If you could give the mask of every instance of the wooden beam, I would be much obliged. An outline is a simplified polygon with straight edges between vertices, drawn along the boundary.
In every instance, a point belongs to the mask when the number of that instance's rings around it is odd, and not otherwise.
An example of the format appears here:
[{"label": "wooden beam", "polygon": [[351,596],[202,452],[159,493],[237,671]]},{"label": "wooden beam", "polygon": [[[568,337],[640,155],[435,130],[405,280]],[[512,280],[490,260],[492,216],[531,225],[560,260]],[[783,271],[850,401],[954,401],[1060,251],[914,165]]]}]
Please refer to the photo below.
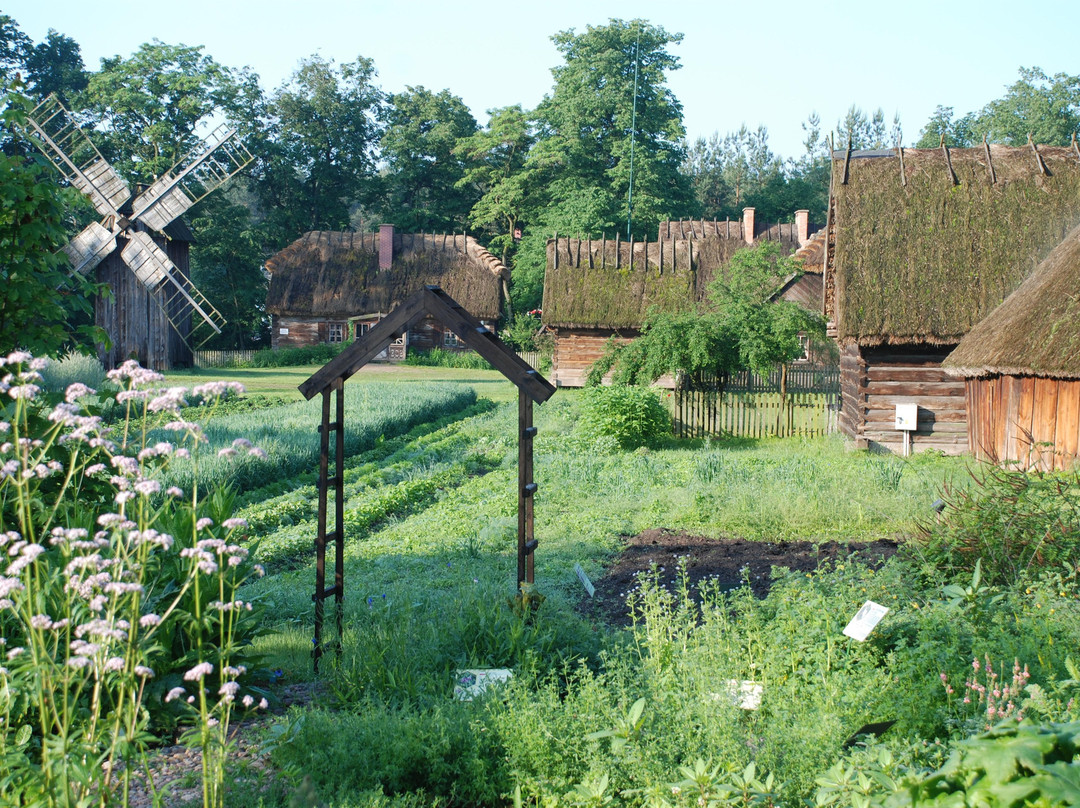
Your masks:
[{"label": "wooden beam", "polygon": [[343,382],[384,350],[424,313],[423,297],[415,295],[396,308],[385,318],[349,347],[297,387],[304,397],[309,400],[324,390],[328,389],[334,380],[340,378]]}]

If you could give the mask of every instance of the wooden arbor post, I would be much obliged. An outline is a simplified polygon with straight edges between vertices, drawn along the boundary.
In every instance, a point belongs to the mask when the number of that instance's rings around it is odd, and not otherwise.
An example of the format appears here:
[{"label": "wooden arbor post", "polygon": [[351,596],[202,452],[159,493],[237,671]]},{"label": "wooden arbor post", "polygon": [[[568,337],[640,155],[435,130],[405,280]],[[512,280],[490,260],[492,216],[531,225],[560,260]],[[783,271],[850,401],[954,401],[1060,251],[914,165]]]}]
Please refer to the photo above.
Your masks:
[{"label": "wooden arbor post", "polygon": [[[533,556],[537,545],[533,529],[533,497],[537,489],[533,476],[533,439],[537,432],[532,423],[533,404],[546,402],[554,393],[556,388],[437,286],[427,286],[396,307],[388,316],[300,385],[298,390],[309,400],[320,393],[324,396],[320,442],[319,523],[315,544],[317,549],[314,647],[312,653],[316,673],[322,653],[323,602],[332,595],[335,599],[338,638],[334,646],[340,651],[343,616],[344,497],[343,484],[344,443],[344,382],[406,331],[415,322],[428,315],[454,332],[460,340],[489,362],[519,389],[518,567],[517,586],[519,594],[523,594],[523,585],[534,582]],[[326,588],[325,551],[331,539],[335,547],[334,586]],[[330,489],[334,490],[335,530],[328,532],[326,528]],[[330,433],[335,433],[334,476],[330,477]],[[336,420],[331,420],[331,394],[336,394]]]}]

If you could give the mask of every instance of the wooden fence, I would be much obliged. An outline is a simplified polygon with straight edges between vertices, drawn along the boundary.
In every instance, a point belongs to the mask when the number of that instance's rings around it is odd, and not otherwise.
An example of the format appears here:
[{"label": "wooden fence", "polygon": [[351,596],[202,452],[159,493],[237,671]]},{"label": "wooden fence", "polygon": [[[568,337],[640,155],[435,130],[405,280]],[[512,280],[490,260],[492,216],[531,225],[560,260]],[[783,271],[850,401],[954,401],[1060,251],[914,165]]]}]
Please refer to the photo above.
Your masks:
[{"label": "wooden fence", "polygon": [[196,367],[205,368],[223,368],[242,367],[250,363],[254,356],[256,350],[250,349],[248,350],[200,350],[194,351],[194,362]]},{"label": "wooden fence", "polygon": [[695,438],[726,435],[757,438],[799,436],[810,437],[836,432],[839,396],[839,368],[811,366],[788,369],[786,397],[780,394],[780,369],[765,379],[748,372],[738,373],[722,384],[716,379],[706,379],[702,384],[681,386],[673,392],[674,431],[678,437]]}]

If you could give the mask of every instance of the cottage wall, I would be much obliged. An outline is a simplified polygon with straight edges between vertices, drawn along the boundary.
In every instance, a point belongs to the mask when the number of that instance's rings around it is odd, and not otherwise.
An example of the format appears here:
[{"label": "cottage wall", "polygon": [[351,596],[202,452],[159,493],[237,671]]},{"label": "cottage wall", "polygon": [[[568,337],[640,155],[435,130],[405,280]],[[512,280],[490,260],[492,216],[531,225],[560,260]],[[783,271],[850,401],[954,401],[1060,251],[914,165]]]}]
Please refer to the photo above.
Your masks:
[{"label": "cottage wall", "polygon": [[966,399],[969,410],[968,437],[973,452],[978,459],[1029,469],[1036,468],[1042,470],[1073,468],[1080,456],[1080,380],[1057,379],[1028,376],[994,376],[966,379]]},{"label": "cottage wall", "polygon": [[[300,317],[281,315],[271,315],[271,347],[275,349],[315,345],[328,342],[331,324],[341,325],[345,341],[350,338],[350,323],[345,320],[314,317]],[[448,343],[445,336],[447,329],[429,316],[411,326],[408,335],[407,346],[423,351],[435,348],[452,351],[467,351],[471,349],[455,339]],[[391,346],[386,358],[392,361],[404,360],[404,346]],[[369,325],[375,325],[381,318],[377,317],[362,322]],[[493,328],[492,324],[485,320],[486,327]]]},{"label": "cottage wall", "polygon": [[880,448],[898,452],[902,450],[904,439],[902,432],[894,428],[896,404],[915,403],[919,406],[917,428],[911,435],[912,451],[931,449],[950,454],[962,454],[968,449],[967,412],[963,380],[950,377],[941,367],[941,363],[954,346],[905,345],[870,347],[849,343],[841,348],[841,409],[837,426],[860,448]]},{"label": "cottage wall", "polygon": [[590,368],[598,360],[603,356],[608,341],[614,337],[618,343],[626,344],[637,334],[622,335],[610,330],[591,330],[585,331],[558,329],[555,334],[551,376],[551,381],[559,387],[583,387]]}]

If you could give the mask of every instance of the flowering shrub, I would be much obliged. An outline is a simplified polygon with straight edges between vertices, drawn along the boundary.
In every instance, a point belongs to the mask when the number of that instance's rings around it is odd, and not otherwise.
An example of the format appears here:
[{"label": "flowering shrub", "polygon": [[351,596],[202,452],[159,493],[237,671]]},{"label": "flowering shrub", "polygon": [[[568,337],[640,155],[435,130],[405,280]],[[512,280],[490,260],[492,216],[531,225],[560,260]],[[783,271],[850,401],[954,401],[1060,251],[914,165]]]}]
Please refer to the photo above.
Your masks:
[{"label": "flowering shrub", "polygon": [[[237,588],[258,571],[239,542],[244,522],[232,518],[229,493],[163,489],[156,475],[175,457],[196,458],[204,441],[199,426],[178,417],[188,391],[160,386],[163,377],[130,361],[108,375],[117,388],[101,406],[119,407],[125,415],[111,427],[103,424],[94,390],[81,383],[69,385],[62,400],[41,393],[43,362],[22,351],[0,358],[0,464],[0,689],[0,793],[16,793],[28,805],[106,805],[119,793],[126,799],[128,780],[150,741],[151,714],[173,710],[192,726],[186,737],[203,748],[203,795],[205,804],[220,804],[228,723],[235,708],[256,708],[257,696],[240,692],[242,645],[253,629],[252,605],[237,598]],[[176,439],[147,444],[147,434],[157,424]],[[219,396],[237,384],[193,391],[200,398]],[[252,453],[255,448],[238,441],[233,452]]]}]

